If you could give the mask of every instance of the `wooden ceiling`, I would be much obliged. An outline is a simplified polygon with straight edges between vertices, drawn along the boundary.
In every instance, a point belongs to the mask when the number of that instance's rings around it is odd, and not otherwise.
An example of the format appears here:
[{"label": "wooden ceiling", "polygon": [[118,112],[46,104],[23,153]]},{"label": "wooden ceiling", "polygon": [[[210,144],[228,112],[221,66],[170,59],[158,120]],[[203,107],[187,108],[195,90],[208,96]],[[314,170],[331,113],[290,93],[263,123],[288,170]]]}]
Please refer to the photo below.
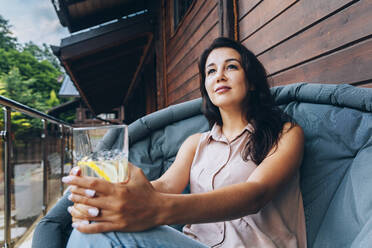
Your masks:
[{"label": "wooden ceiling", "polygon": [[153,37],[151,18],[145,14],[123,20],[63,39],[60,47],[53,47],[53,51],[59,58],[61,62],[73,81],[81,96],[89,108],[94,114],[107,113],[113,109],[125,104],[128,100],[136,84],[138,75],[143,67],[146,58],[150,49]]},{"label": "wooden ceiling", "polygon": [[67,27],[71,33],[109,21],[116,19],[144,10],[146,7],[147,0],[57,0],[51,0],[57,13],[62,26]]}]

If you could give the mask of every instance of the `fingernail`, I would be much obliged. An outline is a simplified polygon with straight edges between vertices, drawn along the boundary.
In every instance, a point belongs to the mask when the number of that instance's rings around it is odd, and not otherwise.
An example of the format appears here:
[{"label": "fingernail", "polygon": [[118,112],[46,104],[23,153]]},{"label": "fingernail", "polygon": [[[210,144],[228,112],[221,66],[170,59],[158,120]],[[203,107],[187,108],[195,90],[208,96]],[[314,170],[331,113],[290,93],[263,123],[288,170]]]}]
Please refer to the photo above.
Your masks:
[{"label": "fingernail", "polygon": [[68,200],[72,201],[73,194],[72,193],[68,196]]},{"label": "fingernail", "polygon": [[77,174],[80,169],[77,165],[76,167],[72,168],[71,173],[73,175],[77,175]]},{"label": "fingernail", "polygon": [[78,224],[87,225],[89,224],[89,221],[88,220],[84,220],[82,221]]},{"label": "fingernail", "polygon": [[72,206],[69,206],[67,209],[67,210],[71,215],[72,210]]},{"label": "fingernail", "polygon": [[98,216],[99,210],[96,208],[89,208],[88,211],[89,214],[94,217]]},{"label": "fingernail", "polygon": [[78,228],[79,227],[79,223],[74,223],[76,222],[72,223],[72,227],[74,228]]},{"label": "fingernail", "polygon": [[66,176],[62,178],[62,182],[64,183],[68,183],[72,181],[73,177],[71,176]]},{"label": "fingernail", "polygon": [[86,188],[85,193],[88,197],[94,197],[96,192],[95,190],[87,189]]}]

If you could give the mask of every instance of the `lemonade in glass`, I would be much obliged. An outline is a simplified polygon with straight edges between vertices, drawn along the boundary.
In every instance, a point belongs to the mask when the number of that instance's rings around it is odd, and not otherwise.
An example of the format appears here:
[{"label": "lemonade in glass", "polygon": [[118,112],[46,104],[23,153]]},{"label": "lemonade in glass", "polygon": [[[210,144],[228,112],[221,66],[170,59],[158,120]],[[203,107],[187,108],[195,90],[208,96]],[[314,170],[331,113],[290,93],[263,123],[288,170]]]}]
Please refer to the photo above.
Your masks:
[{"label": "lemonade in glass", "polygon": [[126,125],[112,125],[108,126],[93,127],[81,128],[73,128],[73,140],[74,146],[73,150],[74,160],[74,164],[80,166],[83,176],[92,176],[101,178],[111,182],[122,182],[126,180],[128,176],[128,130]]}]

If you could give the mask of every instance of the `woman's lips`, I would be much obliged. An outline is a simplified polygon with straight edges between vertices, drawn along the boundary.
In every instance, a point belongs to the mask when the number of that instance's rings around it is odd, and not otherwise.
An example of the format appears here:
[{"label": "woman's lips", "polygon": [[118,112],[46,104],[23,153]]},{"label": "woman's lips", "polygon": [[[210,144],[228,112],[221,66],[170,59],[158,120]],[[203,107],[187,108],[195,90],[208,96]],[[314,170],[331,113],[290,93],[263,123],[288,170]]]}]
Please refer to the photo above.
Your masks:
[{"label": "woman's lips", "polygon": [[223,93],[231,89],[230,87],[226,86],[220,86],[222,87],[218,87],[215,91],[217,93]]}]

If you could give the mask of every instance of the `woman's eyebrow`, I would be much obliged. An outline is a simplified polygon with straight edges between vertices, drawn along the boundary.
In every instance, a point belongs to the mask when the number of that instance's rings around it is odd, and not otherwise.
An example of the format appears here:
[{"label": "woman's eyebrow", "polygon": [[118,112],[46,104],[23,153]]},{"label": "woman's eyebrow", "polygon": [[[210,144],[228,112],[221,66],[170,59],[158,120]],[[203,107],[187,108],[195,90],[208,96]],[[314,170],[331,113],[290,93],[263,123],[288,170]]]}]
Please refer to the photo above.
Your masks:
[{"label": "woman's eyebrow", "polygon": [[239,59],[234,58],[230,58],[230,59],[225,60],[225,62],[236,61],[240,63],[241,63]]},{"label": "woman's eyebrow", "polygon": [[[230,59],[226,59],[225,62],[236,61],[239,63],[241,63],[239,59],[233,58],[228,58]],[[215,65],[215,63],[211,63],[206,66],[207,67],[209,67]]]}]

